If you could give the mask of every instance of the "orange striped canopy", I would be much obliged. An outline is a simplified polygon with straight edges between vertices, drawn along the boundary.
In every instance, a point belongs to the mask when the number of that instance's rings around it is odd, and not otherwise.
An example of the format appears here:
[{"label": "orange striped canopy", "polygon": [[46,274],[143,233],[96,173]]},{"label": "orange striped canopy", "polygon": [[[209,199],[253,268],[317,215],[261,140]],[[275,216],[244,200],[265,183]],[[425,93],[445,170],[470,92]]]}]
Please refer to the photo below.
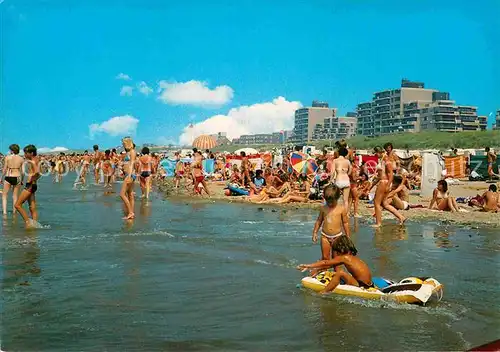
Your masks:
[{"label": "orange striped canopy", "polygon": [[193,143],[193,147],[197,148],[201,150],[211,149],[215,147],[217,144],[217,142],[215,138],[211,136],[207,135],[201,135],[194,139]]}]

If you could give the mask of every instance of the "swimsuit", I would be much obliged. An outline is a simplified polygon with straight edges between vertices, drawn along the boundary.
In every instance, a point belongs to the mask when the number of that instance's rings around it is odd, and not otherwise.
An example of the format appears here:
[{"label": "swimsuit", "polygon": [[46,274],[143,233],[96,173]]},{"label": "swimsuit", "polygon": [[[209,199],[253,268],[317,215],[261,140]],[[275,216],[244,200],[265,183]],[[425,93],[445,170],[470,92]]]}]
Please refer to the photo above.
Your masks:
[{"label": "swimsuit", "polygon": [[15,186],[21,183],[21,176],[5,176],[5,181],[8,182],[11,186]]},{"label": "swimsuit", "polygon": [[133,173],[129,175],[128,174],[126,173],[124,173],[126,179],[128,176],[129,176],[131,177],[134,182],[136,179],[136,175]]},{"label": "swimsuit", "polygon": [[410,208],[410,206],[408,202],[404,201],[402,201],[403,205],[403,210],[409,210]]},{"label": "swimsuit", "polygon": [[330,243],[331,244],[339,237],[343,235],[343,233],[341,232],[335,235],[329,235],[327,234],[323,231],[321,231],[322,238],[323,237],[325,237]]},{"label": "swimsuit", "polygon": [[144,178],[146,178],[150,176],[151,176],[151,171],[145,171],[141,172],[140,176]]},{"label": "swimsuit", "polygon": [[[21,184],[21,175],[17,176],[5,176],[5,181],[9,183],[12,186],[16,186],[17,184]],[[11,170],[21,170],[21,168],[13,168],[9,167],[7,172],[6,173],[10,174],[11,172]]]},{"label": "swimsuit", "polygon": [[32,194],[36,193],[37,189],[37,184],[35,183],[28,182],[25,186],[25,190],[31,193]]},{"label": "swimsuit", "polygon": [[336,182],[335,180],[335,185],[340,189],[348,188],[351,185],[349,180],[337,180]]}]

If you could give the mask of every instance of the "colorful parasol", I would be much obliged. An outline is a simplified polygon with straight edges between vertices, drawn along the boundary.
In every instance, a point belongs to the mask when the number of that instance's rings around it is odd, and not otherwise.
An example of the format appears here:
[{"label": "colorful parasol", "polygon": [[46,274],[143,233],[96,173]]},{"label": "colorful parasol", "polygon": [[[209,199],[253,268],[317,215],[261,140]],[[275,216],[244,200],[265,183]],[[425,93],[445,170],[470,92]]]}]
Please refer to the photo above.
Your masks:
[{"label": "colorful parasol", "polygon": [[318,166],[315,159],[314,158],[310,158],[306,160],[306,161],[303,168],[302,173],[305,173],[306,175],[310,175],[315,173],[318,168]]},{"label": "colorful parasol", "polygon": [[193,143],[193,147],[197,148],[201,150],[211,149],[215,147],[217,144],[217,142],[215,138],[211,136],[207,135],[201,135],[194,139]]},{"label": "colorful parasol", "polygon": [[318,167],[314,159],[307,156],[307,155],[300,152],[292,152],[290,155],[290,162],[293,169],[296,173],[300,174],[304,173],[308,175],[314,173]]}]

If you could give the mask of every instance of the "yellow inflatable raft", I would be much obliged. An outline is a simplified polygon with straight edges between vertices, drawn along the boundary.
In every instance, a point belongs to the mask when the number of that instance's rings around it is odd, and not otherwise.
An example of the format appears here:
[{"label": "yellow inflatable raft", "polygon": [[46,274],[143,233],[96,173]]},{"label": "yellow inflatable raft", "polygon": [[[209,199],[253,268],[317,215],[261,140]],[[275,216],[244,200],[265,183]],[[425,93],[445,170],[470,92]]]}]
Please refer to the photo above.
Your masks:
[{"label": "yellow inflatable raft", "polygon": [[[355,286],[341,284],[331,293],[342,295],[359,297],[364,299],[377,300],[388,300],[403,303],[423,305],[432,302],[438,302],[442,299],[443,293],[443,286],[436,280],[432,278],[428,278],[408,277],[396,283],[383,278],[375,277],[372,280],[375,287],[367,289]],[[304,277],[301,282],[302,286],[317,292],[321,291],[329,284],[334,272],[326,271],[320,273],[314,277]]]}]

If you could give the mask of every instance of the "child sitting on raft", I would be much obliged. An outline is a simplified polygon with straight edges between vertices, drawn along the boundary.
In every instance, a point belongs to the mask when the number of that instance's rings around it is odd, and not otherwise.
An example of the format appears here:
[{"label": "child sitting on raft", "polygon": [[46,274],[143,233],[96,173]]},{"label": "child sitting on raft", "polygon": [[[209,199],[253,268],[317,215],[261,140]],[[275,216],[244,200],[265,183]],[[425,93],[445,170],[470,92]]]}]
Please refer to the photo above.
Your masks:
[{"label": "child sitting on raft", "polygon": [[317,243],[318,239],[318,232],[321,227],[321,244],[322,260],[328,260],[332,258],[334,253],[334,246],[338,239],[344,234],[350,236],[349,220],[346,207],[338,203],[341,193],[340,188],[333,184],[331,184],[325,187],[324,192],[325,205],[321,207],[320,212],[314,226],[312,234],[312,239],[313,243]]},{"label": "child sitting on raft", "polygon": [[333,267],[334,269],[344,265],[348,272],[337,269],[329,283],[320,293],[325,294],[332,291],[343,281],[343,284],[355,286],[367,289],[374,287],[370,270],[365,262],[357,257],[357,250],[349,237],[342,234],[334,243],[332,247],[336,258],[328,260],[323,260],[310,264],[301,264],[296,268],[303,272],[309,269],[314,269],[314,271],[323,271]]}]

